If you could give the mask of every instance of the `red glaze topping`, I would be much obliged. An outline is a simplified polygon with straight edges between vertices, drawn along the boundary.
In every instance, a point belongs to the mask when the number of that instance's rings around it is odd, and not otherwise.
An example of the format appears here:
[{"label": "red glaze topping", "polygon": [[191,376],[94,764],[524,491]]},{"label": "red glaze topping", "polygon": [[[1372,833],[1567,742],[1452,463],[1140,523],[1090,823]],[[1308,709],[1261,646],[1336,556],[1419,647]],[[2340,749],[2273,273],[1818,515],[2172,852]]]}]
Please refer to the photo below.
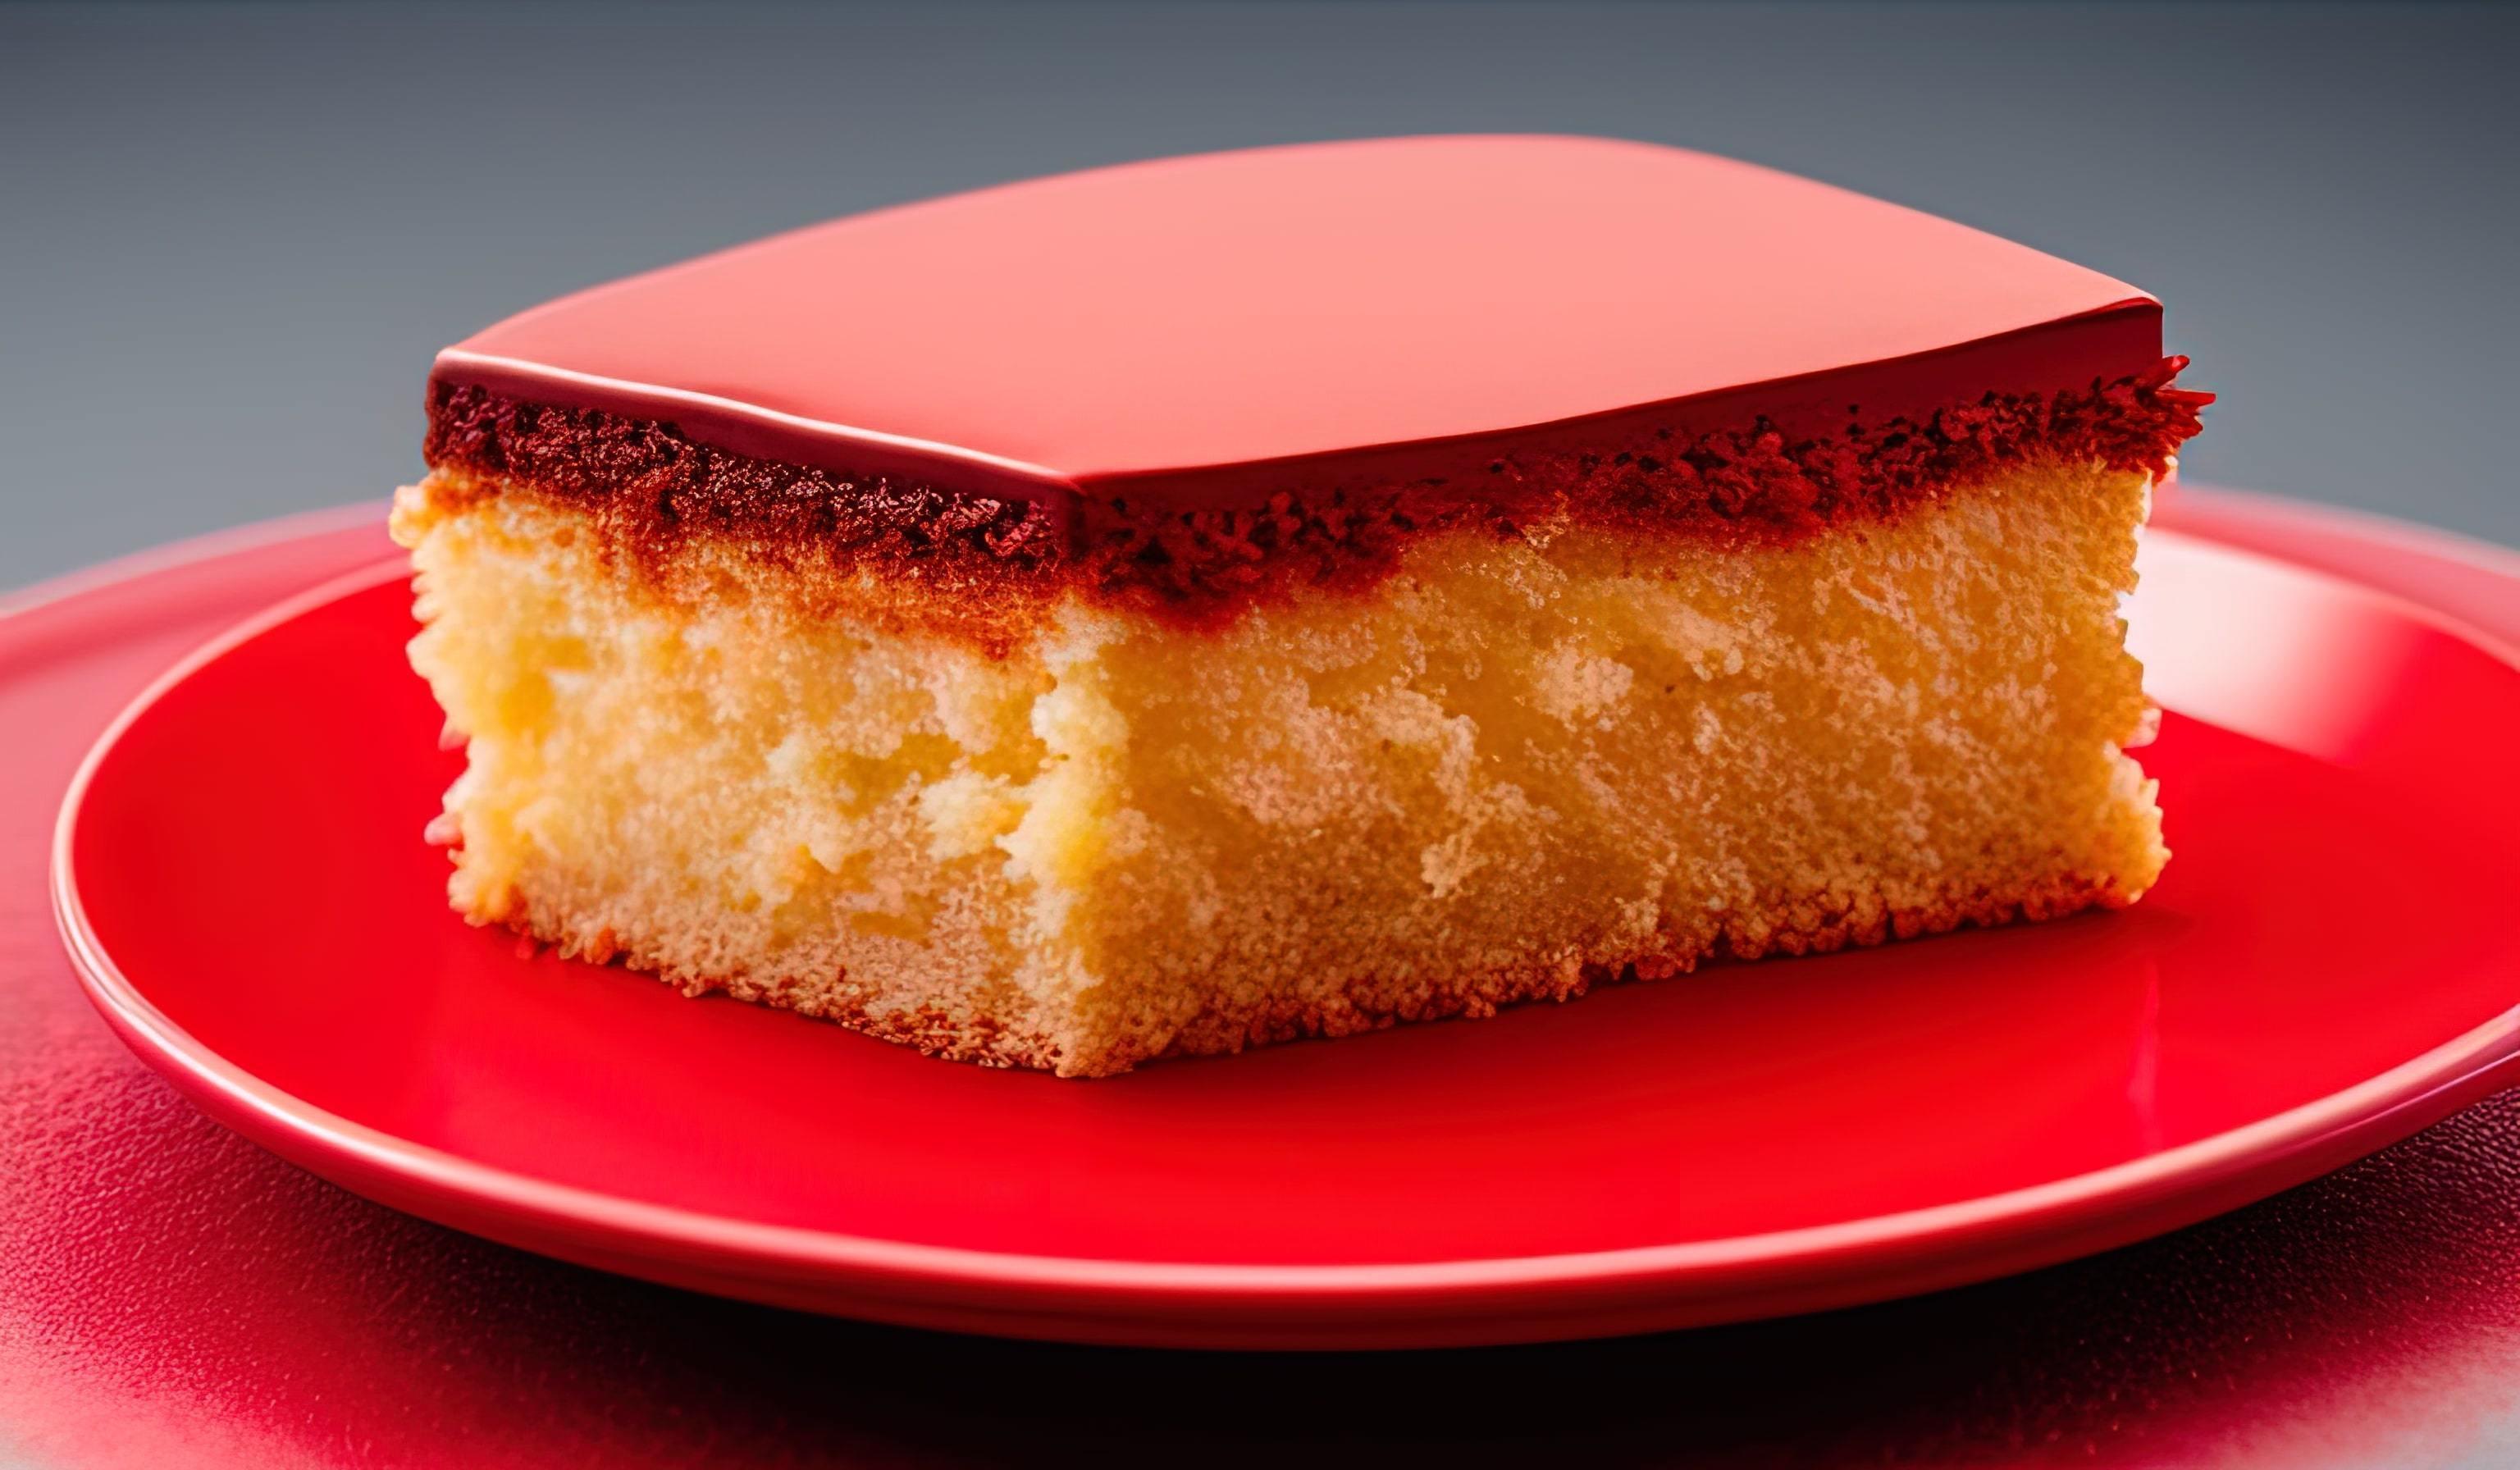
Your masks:
[{"label": "red glaze topping", "polygon": [[[2155,465],[2193,427],[2198,395],[2166,386],[2156,301],[2117,281],[1962,226],[1749,164],[1637,143],[1555,137],[1435,137],[1281,148],[1135,164],[1017,184],[834,221],[568,296],[487,329],[438,357],[430,453],[492,468],[497,423],[516,435],[515,404],[550,406],[588,433],[660,433],[732,465],[786,466],[864,495],[910,493],[1040,506],[1058,520],[1163,514],[1264,516],[1396,485],[1457,504],[1533,464],[1684,465],[1673,439],[1729,465],[1766,457],[1784,508],[1863,495],[1888,424],[1934,436],[1939,456],[1997,429],[2017,454],[2058,404],[2140,409],[2117,428],[2085,424],[2109,459]],[[997,538],[1040,513],[999,512],[971,533]]]}]

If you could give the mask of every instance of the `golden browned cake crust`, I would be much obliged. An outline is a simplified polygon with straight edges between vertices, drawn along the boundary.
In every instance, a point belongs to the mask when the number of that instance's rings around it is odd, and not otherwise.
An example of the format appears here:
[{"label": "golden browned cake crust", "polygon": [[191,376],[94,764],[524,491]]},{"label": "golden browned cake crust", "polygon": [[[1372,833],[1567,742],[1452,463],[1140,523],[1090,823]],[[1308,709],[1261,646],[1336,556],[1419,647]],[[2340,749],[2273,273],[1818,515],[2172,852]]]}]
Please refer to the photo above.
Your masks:
[{"label": "golden browned cake crust", "polygon": [[1412,540],[1472,527],[1509,538],[1525,522],[1577,525],[1730,546],[1778,545],[1832,529],[1857,530],[2040,459],[2157,474],[2212,395],[2173,385],[2186,359],[2172,357],[2132,376],[2070,391],[1989,393],[1921,418],[1868,416],[1855,404],[1829,433],[1790,438],[1762,418],[1709,430],[1644,423],[1580,450],[1502,452],[1468,475],[1290,484],[1244,501],[1197,507],[1119,491],[1029,503],[873,474],[850,474],[737,454],[697,441],[673,424],[513,397],[473,383],[432,381],[427,453],[445,498],[487,486],[581,510],[614,552],[662,570],[694,540],[742,546],[753,560],[802,570],[807,585],[856,571],[895,585],[893,622],[947,628],[996,647],[1061,595],[1135,609],[1188,626],[1214,625],[1255,598],[1283,596],[1291,587],[1366,587],[1391,572]]}]

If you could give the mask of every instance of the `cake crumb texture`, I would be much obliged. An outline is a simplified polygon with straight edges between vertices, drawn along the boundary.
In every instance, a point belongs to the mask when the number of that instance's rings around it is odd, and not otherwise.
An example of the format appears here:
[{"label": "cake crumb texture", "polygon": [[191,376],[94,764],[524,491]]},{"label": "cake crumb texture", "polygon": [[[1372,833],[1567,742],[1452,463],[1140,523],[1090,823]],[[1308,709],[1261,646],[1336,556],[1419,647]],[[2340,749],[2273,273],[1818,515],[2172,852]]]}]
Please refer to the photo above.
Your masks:
[{"label": "cake crumb texture", "polygon": [[2038,460],[1864,525],[1796,540],[1732,544],[1574,520],[1464,525],[1412,538],[1372,587],[1295,588],[1198,631],[1078,596],[1033,607],[985,644],[906,624],[876,571],[831,569],[817,598],[796,597],[791,559],[697,532],[659,559],[624,554],[582,509],[443,469],[398,496],[393,526],[419,569],[414,661],[468,742],[468,768],[445,798],[455,908],[594,958],[829,1018],[940,1055],[1094,1077],[1150,1060],[1568,998],[1607,979],[1671,977],[1711,958],[1793,955],[2134,901],[2165,862],[2152,785],[2120,747],[2138,741],[2148,713],[2119,617],[2150,477],[2107,463]]}]

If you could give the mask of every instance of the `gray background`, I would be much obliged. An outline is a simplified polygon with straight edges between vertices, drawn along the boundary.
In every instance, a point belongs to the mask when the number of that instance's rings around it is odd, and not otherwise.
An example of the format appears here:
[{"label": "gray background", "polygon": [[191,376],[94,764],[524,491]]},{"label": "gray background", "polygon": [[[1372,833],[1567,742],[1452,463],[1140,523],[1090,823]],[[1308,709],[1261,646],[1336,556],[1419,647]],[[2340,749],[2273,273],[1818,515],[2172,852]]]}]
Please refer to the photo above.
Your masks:
[{"label": "gray background", "polygon": [[2506,468],[2520,225],[2520,15],[2489,6],[1529,6],[1491,4],[760,9],[220,6],[0,9],[0,587],[178,536],[289,510],[376,496],[416,471],[422,384],[431,352],[485,322],[562,290],[777,229],[885,202],[1116,159],[1257,143],[1408,131],[1558,129],[1684,143],[1807,173],[1983,226],[2141,284],[2169,301],[2172,346],[2198,358],[2190,380],[2225,394],[2185,463],[2189,477],[2356,505],[2520,543],[2520,501]]}]

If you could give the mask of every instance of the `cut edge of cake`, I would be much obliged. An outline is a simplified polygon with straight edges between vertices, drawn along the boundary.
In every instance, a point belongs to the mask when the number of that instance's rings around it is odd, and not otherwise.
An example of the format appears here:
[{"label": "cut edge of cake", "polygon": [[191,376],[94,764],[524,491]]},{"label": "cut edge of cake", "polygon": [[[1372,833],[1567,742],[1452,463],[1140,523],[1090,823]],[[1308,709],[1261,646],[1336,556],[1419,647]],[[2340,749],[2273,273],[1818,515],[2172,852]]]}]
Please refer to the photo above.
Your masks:
[{"label": "cut edge of cake", "polygon": [[1864,530],[1750,549],[1542,523],[1507,539],[1473,527],[1415,539],[1373,589],[1300,590],[1200,632],[1069,598],[1003,648],[891,626],[891,596],[800,608],[787,569],[700,541],[661,569],[611,555],[572,509],[433,480],[403,493],[395,521],[420,569],[418,665],[470,743],[469,771],[448,795],[456,907],[588,958],[655,970],[684,987],[796,1008],[946,1056],[1103,1076],[1146,1060],[1569,998],[1604,981],[2133,902],[2165,861],[2152,786],[2125,753],[2150,727],[2118,614],[2148,479],[2137,471],[2033,467]]}]

